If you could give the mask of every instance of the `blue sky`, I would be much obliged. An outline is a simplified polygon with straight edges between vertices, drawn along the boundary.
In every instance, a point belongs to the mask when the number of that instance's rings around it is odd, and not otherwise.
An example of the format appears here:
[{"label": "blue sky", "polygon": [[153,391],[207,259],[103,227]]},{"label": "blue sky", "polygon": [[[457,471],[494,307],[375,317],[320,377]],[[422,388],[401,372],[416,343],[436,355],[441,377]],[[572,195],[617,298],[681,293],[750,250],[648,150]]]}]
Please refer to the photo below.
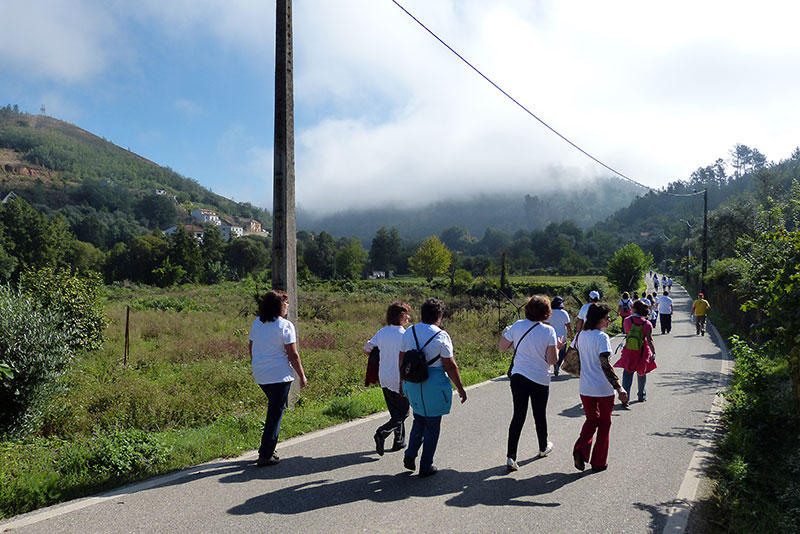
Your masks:
[{"label": "blue sky", "polygon": [[[401,3],[523,104],[590,153],[629,176],[654,188],[688,176],[693,170],[726,155],[735,143],[748,144],[775,161],[788,157],[800,141],[797,135],[800,44],[794,28],[800,9],[785,2],[674,2],[670,3],[531,0],[401,0]],[[0,35],[0,104],[13,103],[35,114],[44,103],[47,114],[73,123],[193,179],[223,195],[271,208],[275,2],[260,0],[2,0],[4,27]],[[389,0],[300,0],[294,2],[297,205],[318,214],[356,206],[419,203],[495,190],[534,192],[608,174],[515,107],[421,29]]]}]

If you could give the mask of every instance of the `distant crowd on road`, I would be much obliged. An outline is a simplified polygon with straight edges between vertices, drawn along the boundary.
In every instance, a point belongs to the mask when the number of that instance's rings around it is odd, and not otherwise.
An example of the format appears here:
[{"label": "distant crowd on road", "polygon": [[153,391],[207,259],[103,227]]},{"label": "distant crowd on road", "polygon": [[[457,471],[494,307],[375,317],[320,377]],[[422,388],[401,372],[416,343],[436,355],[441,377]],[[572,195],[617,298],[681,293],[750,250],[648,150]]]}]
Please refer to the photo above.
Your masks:
[{"label": "distant crowd on road", "polygon": [[[617,308],[624,336],[620,358],[612,365],[611,339],[605,332],[612,320],[610,305],[601,302],[598,291],[590,291],[587,302],[579,309],[575,332],[561,296],[532,295],[524,305],[524,318],[505,328],[497,344],[500,350],[514,349],[508,373],[512,398],[512,415],[508,433],[506,466],[509,471],[518,471],[517,452],[521,433],[530,405],[538,439],[538,457],[546,457],[555,446],[548,438],[546,410],[551,379],[565,370],[580,376],[580,397],[586,419],[572,450],[575,468],[583,471],[588,463],[593,471],[604,471],[607,467],[612,409],[617,395],[623,407],[628,408],[634,374],[637,378],[637,400],[646,402],[646,375],[657,368],[653,328],[660,316],[661,335],[670,334],[674,307],[670,294],[672,279],[661,275],[662,296],[658,296],[659,276],[651,270],[647,278],[656,290],[652,294],[623,293]],[[439,439],[442,417],[450,412],[454,388],[462,404],[467,400],[450,336],[440,325],[446,307],[441,299],[429,298],[420,306],[420,321],[409,328],[412,307],[401,301],[392,302],[386,310],[385,325],[365,344],[363,351],[379,359],[377,375],[390,416],[374,433],[375,453],[384,456],[386,438],[393,436],[390,451],[404,451],[403,466],[415,472],[419,455],[419,477],[427,477],[438,473],[433,461]],[[308,383],[298,351],[295,327],[287,318],[288,294],[274,289],[263,297],[249,336],[249,351],[254,379],[267,396],[267,413],[256,465],[260,467],[279,464],[280,459],[275,453],[282,416],[286,408],[290,386],[296,374],[302,388]],[[701,292],[691,308],[698,335],[704,335],[709,304]],[[412,411],[413,424],[406,440],[405,420]],[[621,383],[613,368],[623,369]]]}]

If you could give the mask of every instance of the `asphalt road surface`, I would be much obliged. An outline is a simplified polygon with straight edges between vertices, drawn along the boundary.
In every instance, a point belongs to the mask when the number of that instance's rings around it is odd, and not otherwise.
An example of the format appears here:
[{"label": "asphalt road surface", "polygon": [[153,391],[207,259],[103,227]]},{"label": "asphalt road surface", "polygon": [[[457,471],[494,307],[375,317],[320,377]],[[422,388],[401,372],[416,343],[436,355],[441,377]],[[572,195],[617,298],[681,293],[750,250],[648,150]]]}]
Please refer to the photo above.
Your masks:
[{"label": "asphalt road surface", "polygon": [[549,439],[556,444],[550,457],[536,459],[537,445],[532,417],[526,422],[519,448],[519,472],[506,473],[505,449],[512,408],[508,379],[498,379],[468,388],[468,401],[461,406],[455,398],[453,412],[443,419],[441,436],[435,459],[439,474],[424,479],[403,469],[401,452],[388,452],[381,458],[374,451],[373,432],[388,417],[383,413],[283,442],[277,447],[282,460],[276,467],[255,468],[255,451],[231,460],[220,460],[90,498],[81,499],[0,522],[0,532],[55,533],[292,532],[604,532],[627,533],[684,531],[713,430],[715,394],[726,383],[729,360],[714,331],[700,338],[689,321],[690,299],[680,286],[674,286],[675,311],[672,334],[655,335],[658,369],[648,375],[648,402],[632,402],[628,410],[618,405],[614,409],[608,471],[597,473],[576,471],[571,451],[584,419],[578,392],[578,379],[562,375],[552,380],[548,408]]}]

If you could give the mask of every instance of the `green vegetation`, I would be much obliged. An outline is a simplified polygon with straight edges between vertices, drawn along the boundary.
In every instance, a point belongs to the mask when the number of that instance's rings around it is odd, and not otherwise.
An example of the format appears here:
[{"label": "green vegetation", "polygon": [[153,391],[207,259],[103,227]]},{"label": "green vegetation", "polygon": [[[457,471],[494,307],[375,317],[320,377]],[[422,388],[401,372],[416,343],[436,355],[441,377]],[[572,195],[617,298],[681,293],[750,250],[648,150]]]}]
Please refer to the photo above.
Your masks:
[{"label": "green vegetation", "polygon": [[418,276],[423,277],[430,282],[434,277],[443,275],[447,270],[451,263],[451,253],[443,243],[436,236],[432,236],[422,243],[422,244],[409,259],[409,265],[411,272]]},{"label": "green vegetation", "polygon": [[610,283],[614,285],[620,292],[632,292],[639,289],[645,274],[653,265],[653,258],[651,254],[645,254],[638,245],[631,243],[619,249],[609,261],[607,267],[607,277]]}]

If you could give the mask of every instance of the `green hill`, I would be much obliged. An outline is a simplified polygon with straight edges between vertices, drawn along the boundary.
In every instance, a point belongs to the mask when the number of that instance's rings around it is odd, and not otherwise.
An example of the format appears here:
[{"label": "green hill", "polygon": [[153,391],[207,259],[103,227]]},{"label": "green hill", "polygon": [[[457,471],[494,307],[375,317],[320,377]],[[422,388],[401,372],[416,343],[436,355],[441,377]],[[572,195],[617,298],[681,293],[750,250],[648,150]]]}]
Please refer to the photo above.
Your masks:
[{"label": "green hill", "polygon": [[[214,193],[192,180],[67,122],[49,117],[17,112],[8,106],[0,108],[0,195],[12,191],[42,211],[60,212],[65,216],[74,232],[88,217],[103,218],[105,224],[130,226],[126,235],[144,233],[155,228],[164,229],[177,222],[191,222],[190,211],[195,208],[205,208],[217,210],[223,220],[235,225],[247,217],[259,220],[265,228],[271,228],[271,216],[267,211],[247,203],[238,203]],[[103,250],[110,249],[119,236],[111,236],[94,244]],[[153,196],[161,196],[161,200],[153,200]]]}]

